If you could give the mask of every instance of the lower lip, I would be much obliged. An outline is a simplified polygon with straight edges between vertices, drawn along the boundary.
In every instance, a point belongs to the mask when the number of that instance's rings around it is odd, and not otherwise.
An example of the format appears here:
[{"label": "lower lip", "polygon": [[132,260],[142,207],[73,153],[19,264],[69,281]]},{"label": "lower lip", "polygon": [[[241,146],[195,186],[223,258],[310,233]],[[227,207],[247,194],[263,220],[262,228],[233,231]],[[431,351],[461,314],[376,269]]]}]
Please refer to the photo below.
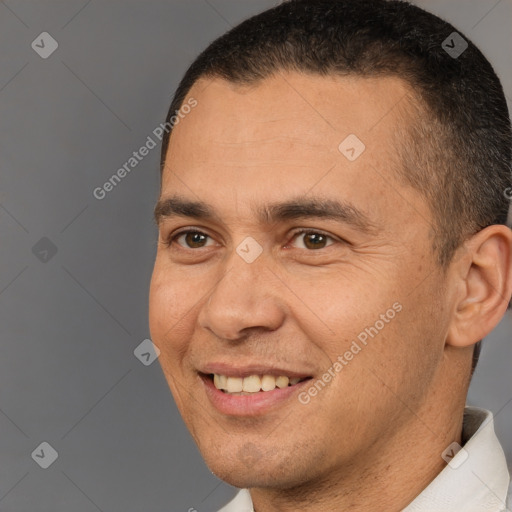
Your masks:
[{"label": "lower lip", "polygon": [[276,388],[271,391],[254,393],[253,395],[235,395],[227,393],[217,389],[210,378],[200,375],[199,377],[205,388],[206,394],[213,405],[218,411],[226,415],[243,416],[254,416],[266,413],[278,407],[298,393],[304,386],[308,385],[309,379],[285,388]]}]

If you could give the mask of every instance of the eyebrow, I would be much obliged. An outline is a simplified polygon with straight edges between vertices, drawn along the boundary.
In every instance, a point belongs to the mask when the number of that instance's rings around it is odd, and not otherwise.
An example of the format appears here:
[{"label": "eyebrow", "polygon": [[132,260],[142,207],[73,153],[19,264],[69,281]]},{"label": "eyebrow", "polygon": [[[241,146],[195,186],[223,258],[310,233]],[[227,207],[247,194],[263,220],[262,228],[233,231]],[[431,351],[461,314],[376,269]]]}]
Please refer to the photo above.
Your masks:
[{"label": "eyebrow", "polygon": [[[255,210],[260,223],[269,225],[290,220],[294,220],[310,218],[321,218],[338,221],[352,226],[362,232],[368,234],[375,234],[380,228],[362,211],[352,204],[345,201],[329,199],[322,197],[315,197],[309,198],[299,197],[283,202],[270,203],[257,207]],[[175,217],[188,217],[200,220],[223,222],[212,206],[205,202],[199,201],[192,201],[176,194],[170,197],[160,199],[155,206],[154,213],[155,222],[159,225],[163,220]]]}]

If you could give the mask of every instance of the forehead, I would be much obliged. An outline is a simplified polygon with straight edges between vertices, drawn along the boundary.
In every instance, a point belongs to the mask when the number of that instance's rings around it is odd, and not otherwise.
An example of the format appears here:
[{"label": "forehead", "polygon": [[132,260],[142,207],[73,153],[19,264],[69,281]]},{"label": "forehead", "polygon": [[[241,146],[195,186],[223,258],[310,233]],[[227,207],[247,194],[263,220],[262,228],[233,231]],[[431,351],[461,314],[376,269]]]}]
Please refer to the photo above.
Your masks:
[{"label": "forehead", "polygon": [[404,124],[403,112],[410,90],[405,82],[395,77],[365,78],[353,76],[344,77],[309,75],[282,72],[249,86],[235,84],[218,78],[200,79],[190,90],[187,98],[194,98],[198,105],[176,125],[170,140],[168,155],[170,159],[186,157],[188,163],[198,163],[211,156],[221,156],[227,161],[232,157],[244,157],[250,163],[265,160],[270,153],[286,153],[289,158],[293,152],[299,161],[303,154],[318,153],[339,156],[339,143],[349,134],[356,134],[370,150],[376,150],[390,142],[392,129],[398,124]]},{"label": "forehead", "polygon": [[[393,132],[406,123],[404,116],[411,92],[407,84],[398,78],[325,77],[292,73],[281,73],[249,86],[242,86],[217,78],[199,80],[191,89],[186,100],[193,97],[198,103],[175,127],[170,140],[162,181],[162,196],[177,192],[193,199],[210,199],[214,196],[226,202],[236,196],[240,208],[259,199],[274,200],[316,192],[325,195],[334,192],[360,205],[362,210],[379,214],[378,206],[397,202],[396,192],[384,191],[382,180],[393,180],[393,168],[401,164],[391,141]],[[380,201],[374,200],[377,193]]]}]

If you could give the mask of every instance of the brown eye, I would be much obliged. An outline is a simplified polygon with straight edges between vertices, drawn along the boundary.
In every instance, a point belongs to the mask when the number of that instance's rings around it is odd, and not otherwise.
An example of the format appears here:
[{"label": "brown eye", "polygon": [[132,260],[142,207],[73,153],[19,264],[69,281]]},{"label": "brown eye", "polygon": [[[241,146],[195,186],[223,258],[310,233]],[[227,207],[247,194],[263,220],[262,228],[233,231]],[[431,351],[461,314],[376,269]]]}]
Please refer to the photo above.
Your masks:
[{"label": "brown eye", "polygon": [[210,237],[204,233],[199,231],[191,230],[186,230],[188,231],[183,231],[171,236],[168,245],[172,245],[173,242],[183,238],[186,244],[179,243],[177,244],[186,249],[186,248],[195,249],[199,248],[206,247],[205,242]]},{"label": "brown eye", "polygon": [[310,250],[314,250],[323,249],[333,244],[326,245],[328,240],[334,240],[332,237],[321,232],[303,230],[298,232],[294,234],[294,239],[298,239],[303,241],[303,248]]}]

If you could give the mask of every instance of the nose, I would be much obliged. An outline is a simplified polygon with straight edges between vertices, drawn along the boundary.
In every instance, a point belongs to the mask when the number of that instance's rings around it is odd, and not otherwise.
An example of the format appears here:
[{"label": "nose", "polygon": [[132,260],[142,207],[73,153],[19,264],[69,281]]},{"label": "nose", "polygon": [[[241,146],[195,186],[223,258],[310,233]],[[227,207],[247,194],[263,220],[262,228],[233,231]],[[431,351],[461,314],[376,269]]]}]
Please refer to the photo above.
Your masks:
[{"label": "nose", "polygon": [[239,339],[245,335],[247,330],[255,328],[267,330],[276,330],[283,324],[285,316],[285,309],[279,291],[283,286],[280,280],[266,264],[263,254],[251,263],[247,263],[235,251],[227,263],[225,272],[218,281],[208,299],[201,308],[198,317],[198,322],[202,328],[210,330],[220,339],[233,340]]}]

